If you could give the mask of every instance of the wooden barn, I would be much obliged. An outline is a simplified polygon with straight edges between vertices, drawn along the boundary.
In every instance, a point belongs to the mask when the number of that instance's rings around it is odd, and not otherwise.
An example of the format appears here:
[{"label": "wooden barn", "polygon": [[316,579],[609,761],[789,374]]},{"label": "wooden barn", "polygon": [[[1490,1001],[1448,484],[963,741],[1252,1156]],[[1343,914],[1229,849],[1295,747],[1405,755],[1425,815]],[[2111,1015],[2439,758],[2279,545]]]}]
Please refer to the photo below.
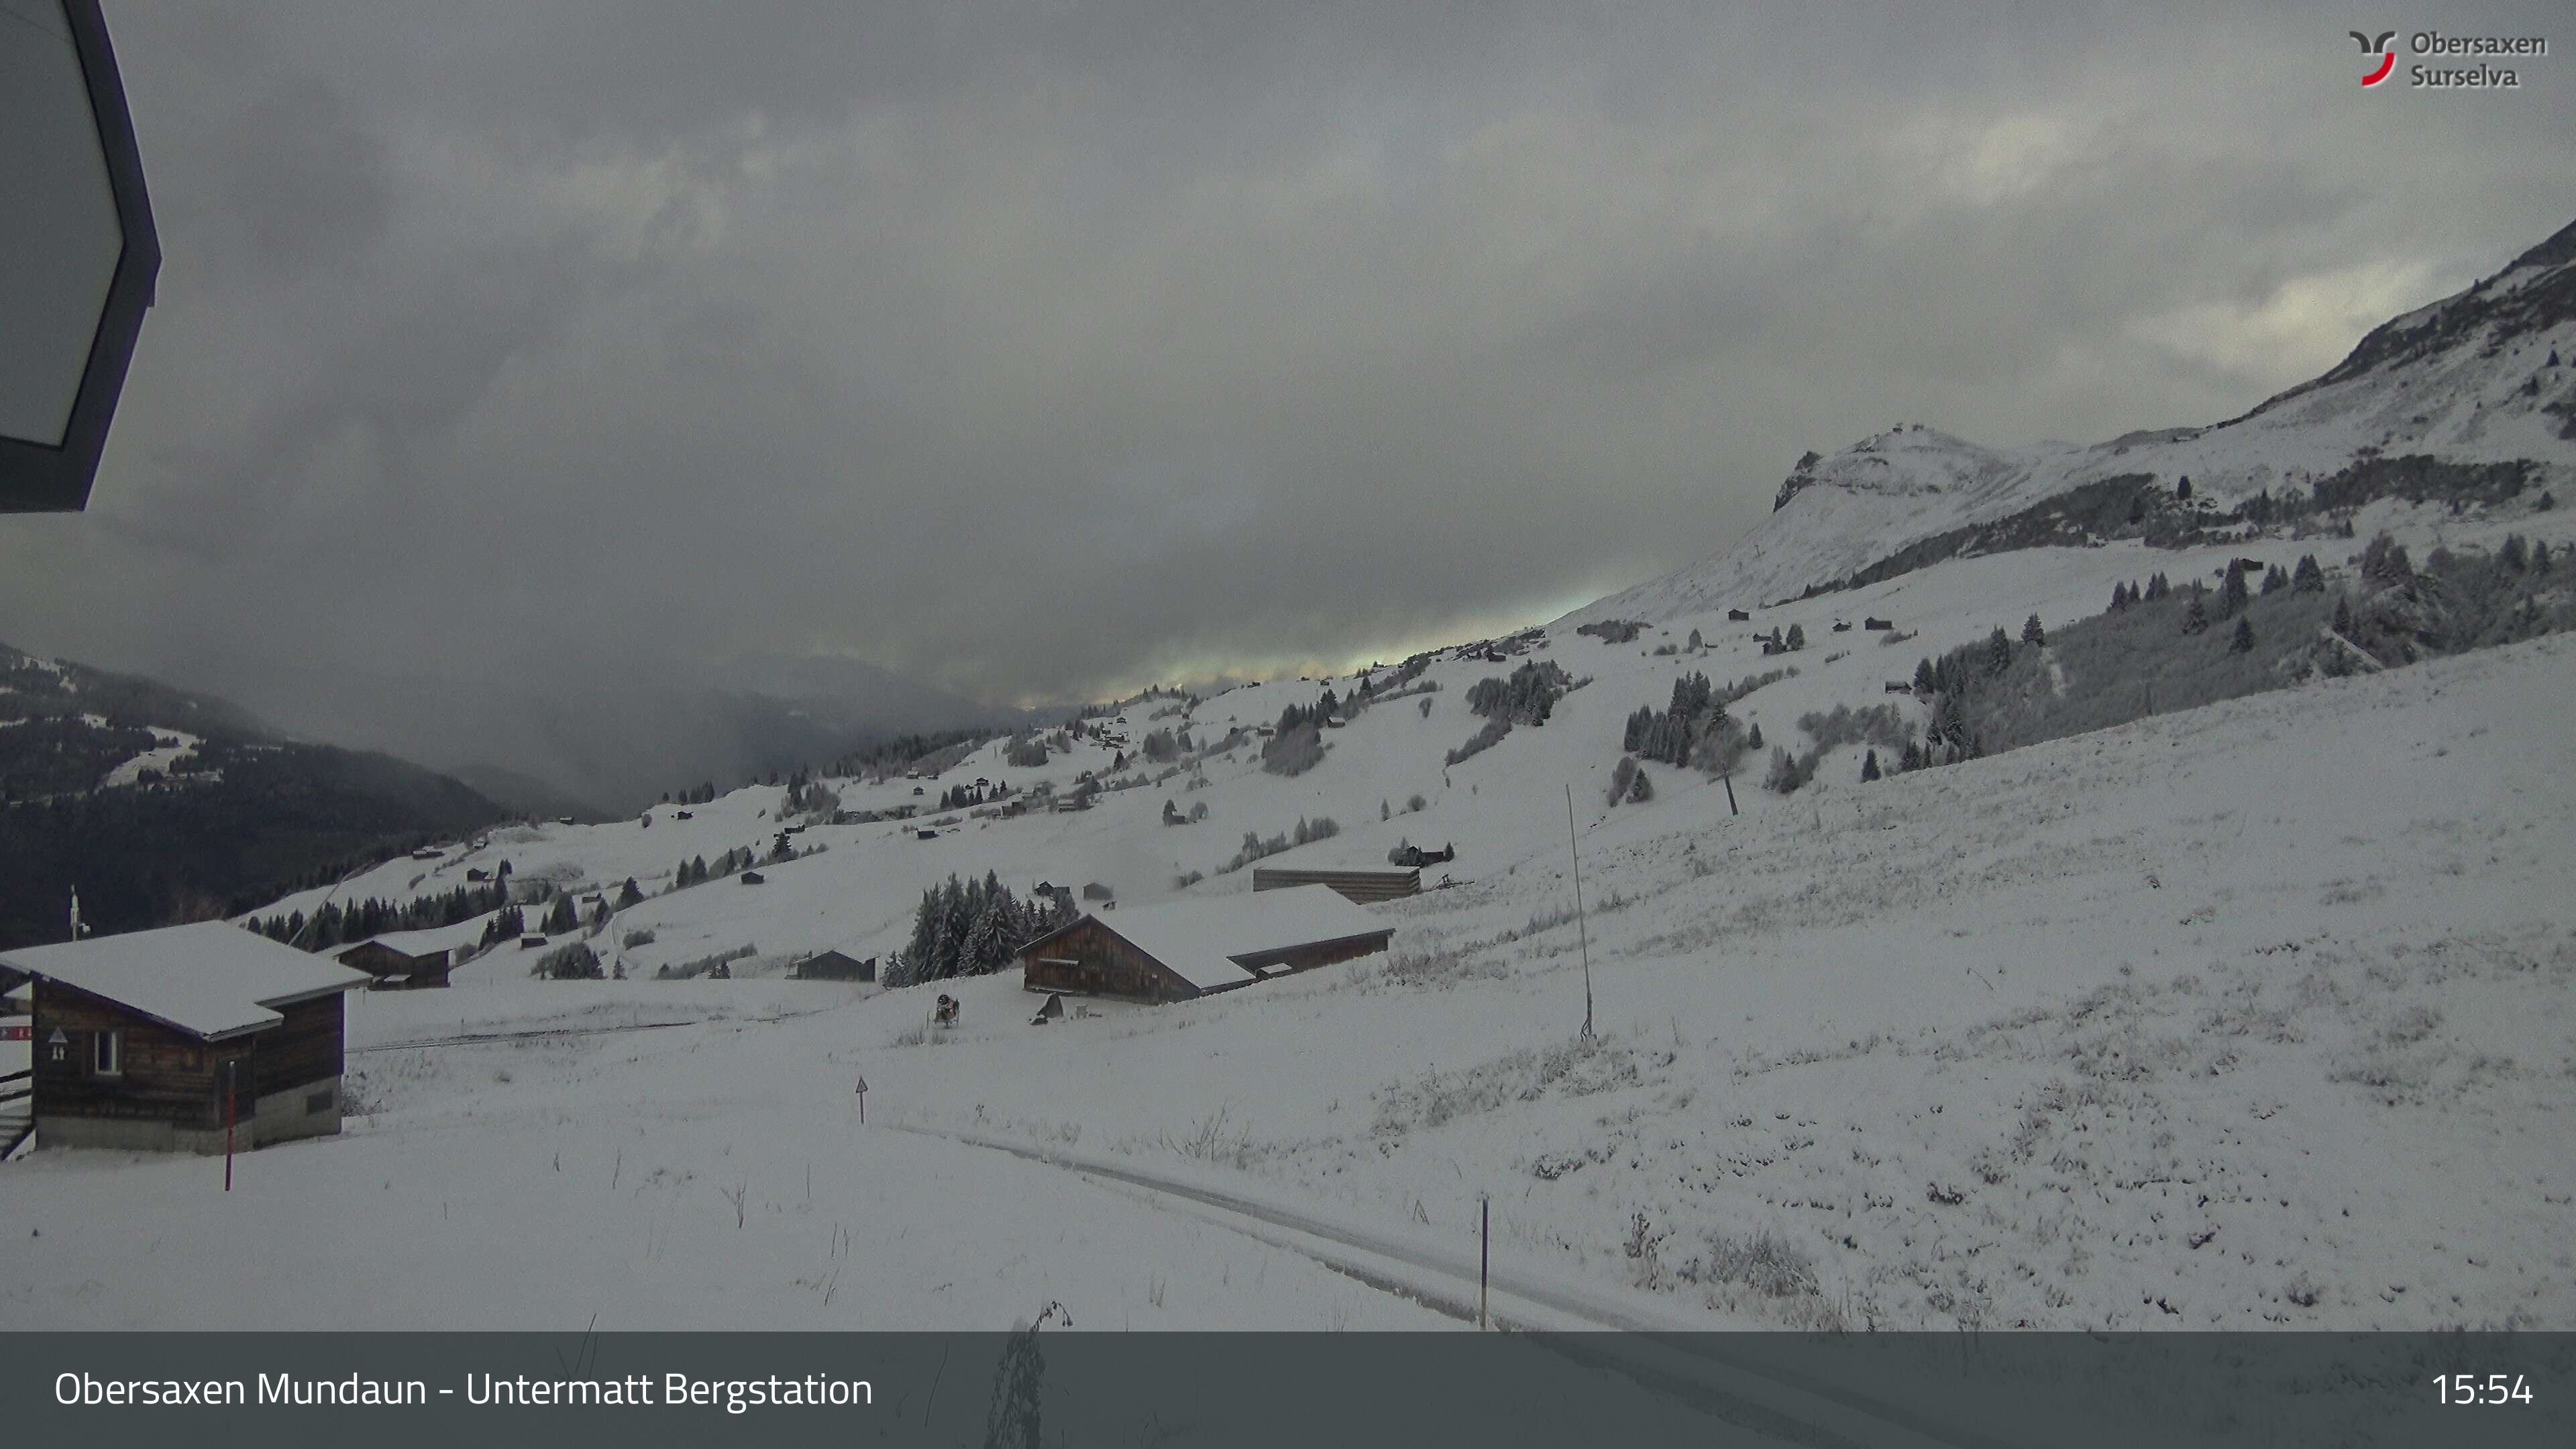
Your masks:
[{"label": "wooden barn", "polygon": [[794,979],[873,982],[877,979],[878,957],[858,959],[838,950],[826,950],[796,963],[792,973]]},{"label": "wooden barn", "polygon": [[228,1081],[237,1143],[244,1148],[340,1131],[345,992],[369,985],[370,975],[217,921],[7,951],[0,963],[32,978],[33,1111],[37,1146],[220,1153],[224,1146]]},{"label": "wooden barn", "polygon": [[384,990],[447,988],[454,952],[450,939],[455,933],[451,928],[431,931],[388,933],[336,951],[333,956],[340,964],[366,972],[372,978],[371,989]]},{"label": "wooden barn", "polygon": [[1250,985],[1260,980],[1387,950],[1393,928],[1325,887],[1181,902],[1117,913],[1116,922],[1094,913],[1031,940],[1018,952],[1026,990],[1160,1002],[1184,1000]]},{"label": "wooden barn", "polygon": [[1346,870],[1255,867],[1253,885],[1256,893],[1291,889],[1312,885],[1326,885],[1354,904],[1366,905],[1420,894],[1421,885],[1419,869],[1356,869]]}]

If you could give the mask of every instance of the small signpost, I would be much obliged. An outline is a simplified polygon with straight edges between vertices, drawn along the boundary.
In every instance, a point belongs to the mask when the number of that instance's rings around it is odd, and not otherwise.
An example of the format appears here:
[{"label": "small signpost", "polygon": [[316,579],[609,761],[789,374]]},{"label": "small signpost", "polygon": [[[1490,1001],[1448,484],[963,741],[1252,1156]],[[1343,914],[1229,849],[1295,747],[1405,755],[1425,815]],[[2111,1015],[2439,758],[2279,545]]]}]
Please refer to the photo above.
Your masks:
[{"label": "small signpost", "polygon": [[1483,1331],[1488,1325],[1488,1292],[1490,1257],[1490,1196],[1480,1199],[1480,1233],[1479,1328]]},{"label": "small signpost", "polygon": [[855,1090],[858,1106],[860,1123],[864,1126],[865,1120],[865,1097],[868,1087],[863,1076],[858,1078]]}]

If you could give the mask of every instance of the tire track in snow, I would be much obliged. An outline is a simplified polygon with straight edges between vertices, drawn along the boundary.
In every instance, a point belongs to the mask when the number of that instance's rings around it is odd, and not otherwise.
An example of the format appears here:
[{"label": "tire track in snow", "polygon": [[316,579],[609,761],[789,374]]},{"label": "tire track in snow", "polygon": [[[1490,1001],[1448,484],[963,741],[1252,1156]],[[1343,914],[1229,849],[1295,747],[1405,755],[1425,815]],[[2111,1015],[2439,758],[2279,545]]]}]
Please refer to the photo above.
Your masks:
[{"label": "tire track in snow", "polygon": [[[1907,1449],[2013,1449],[2005,1440],[1931,1420],[1902,1406],[1723,1351],[1723,1332],[1652,1315],[1505,1269],[1490,1275],[1497,1327],[1540,1335],[1537,1341],[1580,1364],[1620,1375],[1643,1387],[1777,1442],[1836,1449],[1848,1446],[1903,1446]],[[1102,1160],[971,1134],[893,1122],[894,1130],[1019,1157],[1158,1202],[1319,1263],[1353,1280],[1469,1323],[1475,1321],[1475,1270],[1422,1248],[1284,1206]]]}]

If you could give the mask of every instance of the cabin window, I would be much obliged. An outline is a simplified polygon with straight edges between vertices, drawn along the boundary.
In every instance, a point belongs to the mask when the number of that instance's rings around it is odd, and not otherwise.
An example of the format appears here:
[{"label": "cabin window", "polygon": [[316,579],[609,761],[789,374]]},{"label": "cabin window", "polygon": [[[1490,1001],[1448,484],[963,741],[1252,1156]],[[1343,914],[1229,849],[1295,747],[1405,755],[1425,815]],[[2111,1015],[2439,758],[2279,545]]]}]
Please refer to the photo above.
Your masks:
[{"label": "cabin window", "polygon": [[121,1031],[96,1032],[92,1038],[92,1075],[105,1077],[120,1076],[122,1066]]}]

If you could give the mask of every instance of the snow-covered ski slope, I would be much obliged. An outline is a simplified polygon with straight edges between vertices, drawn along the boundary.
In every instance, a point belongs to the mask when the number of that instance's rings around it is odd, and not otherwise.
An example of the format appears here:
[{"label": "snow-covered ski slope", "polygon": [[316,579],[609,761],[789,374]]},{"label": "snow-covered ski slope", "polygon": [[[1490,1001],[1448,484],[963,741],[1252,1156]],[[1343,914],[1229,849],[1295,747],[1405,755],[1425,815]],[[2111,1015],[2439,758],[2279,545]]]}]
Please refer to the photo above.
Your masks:
[{"label": "snow-covered ski slope", "polygon": [[1782,487],[1773,515],[1748,536],[1704,562],[1608,597],[1569,616],[1568,623],[1623,617],[1656,621],[1729,607],[1755,608],[1849,576],[1919,539],[2012,515],[2078,485],[2126,475],[2149,475],[2167,488],[2188,477],[2198,498],[2231,505],[2263,490],[2306,489],[2364,457],[2421,455],[2459,464],[2532,460],[2562,492],[2576,475],[2576,223],[2482,283],[2374,329],[2338,367],[2225,423],[2130,435],[2090,446],[2048,442],[2021,447],[1984,447],[1919,423],[1904,424],[1799,467]]}]

